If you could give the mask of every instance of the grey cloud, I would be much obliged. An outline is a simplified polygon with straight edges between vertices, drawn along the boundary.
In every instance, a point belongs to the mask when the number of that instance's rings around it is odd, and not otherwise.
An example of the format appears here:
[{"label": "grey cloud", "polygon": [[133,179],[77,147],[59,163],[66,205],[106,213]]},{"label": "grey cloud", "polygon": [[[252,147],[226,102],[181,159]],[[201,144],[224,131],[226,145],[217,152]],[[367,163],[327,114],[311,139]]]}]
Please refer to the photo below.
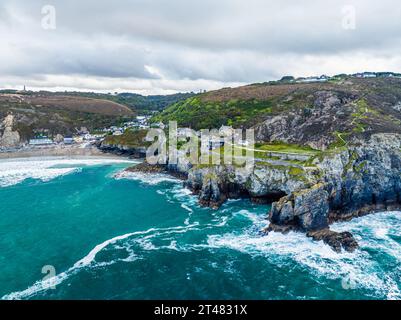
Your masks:
[{"label": "grey cloud", "polygon": [[[195,1],[187,0],[116,0],[112,1],[78,0],[61,1],[41,0],[26,1],[18,0],[3,0],[0,4],[0,35],[4,44],[0,50],[0,60],[7,62],[0,65],[0,76],[9,80],[17,78],[35,79],[39,76],[66,76],[98,79],[117,88],[119,82],[126,87],[129,80],[135,88],[142,83],[165,86],[154,90],[167,90],[185,82],[185,88],[192,88],[197,85],[208,87],[203,81],[209,81],[210,87],[231,83],[246,83],[270,80],[286,74],[302,75],[362,71],[357,69],[395,69],[401,72],[401,63],[398,53],[401,48],[401,8],[396,0],[349,0],[345,3],[333,0],[324,1],[312,0],[308,1],[212,0]],[[55,5],[57,14],[57,29],[51,31],[40,28],[41,7],[48,4]],[[356,30],[344,30],[341,25],[343,14],[341,10],[345,4],[356,6]],[[76,82],[85,85],[97,81]],[[45,85],[54,86],[49,80]]]}]

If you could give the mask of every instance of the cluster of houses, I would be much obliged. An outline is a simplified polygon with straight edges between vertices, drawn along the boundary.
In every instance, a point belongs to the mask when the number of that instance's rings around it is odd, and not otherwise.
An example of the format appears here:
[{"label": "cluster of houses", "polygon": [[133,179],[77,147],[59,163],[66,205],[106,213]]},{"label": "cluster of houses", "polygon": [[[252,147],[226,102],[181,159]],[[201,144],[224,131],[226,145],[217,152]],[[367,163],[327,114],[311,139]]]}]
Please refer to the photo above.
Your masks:
[{"label": "cluster of houses", "polygon": [[111,134],[116,136],[121,135],[128,129],[149,129],[150,127],[149,123],[150,117],[151,116],[137,116],[136,119],[128,122],[123,123],[121,126],[112,126],[108,128],[105,128],[101,131],[106,135]]},{"label": "cluster of houses", "polygon": [[303,83],[320,82],[325,82],[331,79],[329,77],[325,75],[322,75],[318,77],[313,77],[299,78],[295,79],[295,82],[298,83]]},{"label": "cluster of houses", "polygon": [[[209,132],[209,139],[208,137],[209,145],[210,150],[222,147],[226,144],[227,137],[229,141],[233,141],[236,145],[245,146],[243,147],[249,146],[249,141],[243,138],[242,134],[242,130],[236,131],[233,127],[229,126],[222,125],[219,130]],[[195,131],[189,128],[177,128],[177,138],[182,140],[184,138],[189,138],[193,133],[200,139],[202,134],[201,131]]]},{"label": "cluster of houses", "polygon": [[[134,120],[124,123],[120,126],[113,126],[106,128],[102,129],[99,134],[91,134],[86,128],[82,128],[74,135],[64,137],[60,135],[57,135],[51,138],[47,130],[43,130],[37,133],[35,138],[29,140],[29,146],[46,146],[58,144],[64,145],[68,145],[86,143],[92,143],[103,140],[105,136],[112,134],[116,136],[121,135],[128,129],[149,129],[150,127],[149,121],[151,116],[137,116]],[[163,124],[152,124],[152,127],[156,127]]]},{"label": "cluster of houses", "polygon": [[46,132],[42,132],[28,142],[29,146],[44,146],[57,145],[55,144],[62,145],[68,145],[85,143],[93,143],[100,140],[104,138],[104,134],[92,134],[85,128],[81,128],[76,135],[68,136],[63,136],[59,134],[53,137],[49,137]]},{"label": "cluster of houses", "polygon": [[357,73],[352,75],[353,77],[360,78],[386,78],[390,77],[401,78],[401,74],[397,73],[389,72],[364,72],[362,73]]},{"label": "cluster of houses", "polygon": [[363,72],[361,73],[357,73],[349,75],[343,74],[330,77],[326,75],[296,78],[289,76],[284,77],[279,81],[283,82],[302,83],[308,83],[325,82],[346,77],[365,78],[385,78],[390,77],[401,78],[401,74],[397,73],[389,72]]}]

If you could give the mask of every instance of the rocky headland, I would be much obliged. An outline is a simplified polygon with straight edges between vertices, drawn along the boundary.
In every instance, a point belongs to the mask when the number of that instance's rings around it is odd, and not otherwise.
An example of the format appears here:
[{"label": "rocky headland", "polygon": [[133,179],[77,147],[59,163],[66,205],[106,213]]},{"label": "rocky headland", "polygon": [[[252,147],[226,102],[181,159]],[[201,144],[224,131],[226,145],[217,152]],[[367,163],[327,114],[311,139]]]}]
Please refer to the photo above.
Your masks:
[{"label": "rocky headland", "polygon": [[[267,95],[263,99],[274,104],[263,110],[263,116],[256,114],[248,126],[255,129],[257,144],[256,163],[251,171],[232,165],[191,165],[184,161],[176,165],[166,165],[162,171],[179,172],[186,176],[185,185],[198,195],[200,205],[217,208],[228,199],[246,197],[257,203],[271,203],[271,209],[267,217],[269,225],[263,232],[302,232],[316,241],[323,241],[336,251],[354,251],[359,245],[350,232],[336,233],[330,229],[330,224],[381,211],[395,211],[401,209],[401,114],[398,107],[401,103],[401,79],[377,79],[371,80],[345,79],[337,83],[317,84],[305,86],[257,85],[212,92],[169,108],[156,120],[170,120],[172,114],[185,124],[185,115],[190,114],[189,120],[195,119],[202,110],[202,104],[227,103],[234,97],[238,99]],[[246,104],[237,100],[239,107]],[[258,106],[253,99],[252,105]],[[218,108],[211,112],[220,112]]]},{"label": "rocky headland", "polygon": [[[228,199],[249,198],[255,203],[272,205],[267,215],[270,224],[263,232],[301,232],[315,240],[325,242],[338,252],[343,250],[354,251],[359,245],[349,232],[337,233],[330,229],[330,224],[339,221],[347,221],[357,217],[380,211],[401,210],[401,78],[358,79],[346,76],[327,83],[297,84],[257,84],[236,88],[229,88],[200,94],[172,105],[154,117],[153,121],[166,123],[170,120],[177,120],[180,127],[190,127],[194,129],[217,128],[223,124],[244,129],[251,128],[255,130],[255,165],[250,169],[230,164],[212,165],[192,165],[184,157],[176,164],[169,163],[155,166],[144,163],[127,170],[151,173],[167,173],[183,180],[185,185],[197,195],[202,206],[218,208]],[[128,130],[119,136],[109,136],[97,146],[97,151],[143,159],[150,143],[145,141],[146,130]],[[20,144],[25,135],[20,114],[6,116],[0,125],[0,146],[14,146]]]},{"label": "rocky headland", "polygon": [[184,184],[198,196],[200,205],[217,209],[226,199],[248,198],[257,203],[271,203],[271,209],[268,214],[269,226],[262,232],[284,232],[295,231],[304,233],[315,240],[322,240],[338,252],[342,250],[353,251],[359,246],[350,232],[338,233],[330,230],[330,224],[339,221],[347,221],[353,218],[381,211],[393,211],[401,209],[401,134],[374,134],[369,141],[350,146],[343,150],[316,155],[310,160],[309,167],[294,171],[294,167],[276,166],[256,163],[253,170],[244,170],[231,165],[224,165],[203,167],[186,164],[176,165],[162,165],[152,166],[145,163],[129,170],[153,173],[168,173],[185,179]]}]

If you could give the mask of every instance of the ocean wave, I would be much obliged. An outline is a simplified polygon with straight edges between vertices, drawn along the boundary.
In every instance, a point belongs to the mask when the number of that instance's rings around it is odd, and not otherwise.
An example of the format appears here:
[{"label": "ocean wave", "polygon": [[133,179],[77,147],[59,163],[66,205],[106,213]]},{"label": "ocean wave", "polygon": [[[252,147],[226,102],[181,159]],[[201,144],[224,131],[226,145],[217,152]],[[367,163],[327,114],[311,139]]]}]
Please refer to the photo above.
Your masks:
[{"label": "ocean wave", "polygon": [[[138,244],[145,250],[160,249],[155,247],[148,239],[158,236],[162,234],[181,233],[186,232],[197,226],[197,224],[193,224],[184,227],[182,226],[167,228],[151,228],[145,231],[140,231],[124,234],[107,240],[96,246],[84,257],[67,270],[51,278],[38,281],[31,286],[24,290],[7,294],[0,299],[5,300],[17,300],[26,299],[59,285],[70,277],[86,267],[93,267],[93,268],[110,265],[119,261],[132,262],[138,258],[133,250],[131,245],[127,246],[123,245],[120,247],[125,249],[130,253],[128,257],[107,262],[108,261],[96,262],[95,259],[98,253],[105,249],[107,247],[129,238],[137,236],[143,236],[135,241]],[[170,245],[165,247],[171,248],[171,242]],[[149,234],[149,237],[143,237]]]},{"label": "ocean wave", "polygon": [[157,174],[149,173],[135,172],[131,172],[124,170],[119,172],[114,175],[114,178],[118,180],[123,179],[140,181],[141,182],[150,185],[157,185],[164,182],[166,182],[177,183],[181,181],[177,179],[170,176],[166,174]]},{"label": "ocean wave", "polygon": [[83,166],[91,166],[115,163],[121,163],[132,162],[127,160],[99,158],[91,159],[87,158],[79,159],[55,158],[45,158],[41,159],[37,158],[31,159],[5,160],[0,160],[0,187],[6,187],[18,184],[28,179],[34,179],[46,182],[61,176],[79,172]]},{"label": "ocean wave", "polygon": [[15,185],[20,183],[30,178],[33,179],[40,180],[44,182],[50,181],[58,177],[70,174],[79,172],[81,168],[28,168],[26,169],[20,169],[4,171],[0,171],[0,187],[7,187]]},{"label": "ocean wave", "polygon": [[242,210],[241,210],[234,212],[234,215],[237,215],[242,216],[253,222],[253,224],[255,227],[259,227],[261,229],[265,227],[267,227],[268,223],[266,217],[264,217],[256,213],[252,212],[249,210],[244,209]]},{"label": "ocean wave", "polygon": [[[353,253],[345,252],[338,254],[322,242],[315,242],[301,233],[291,232],[285,235],[273,232],[263,237],[248,232],[243,234],[230,233],[222,235],[209,235],[206,248],[227,248],[251,255],[264,257],[274,264],[283,265],[294,261],[316,277],[323,277],[334,280],[338,280],[340,285],[344,280],[350,281],[355,289],[361,288],[369,290],[372,296],[378,298],[401,299],[401,291],[394,275],[388,272],[384,274],[377,262],[366,249],[371,248],[384,252],[393,258],[399,260],[401,256],[401,246],[395,241],[390,238],[390,234],[401,235],[401,213],[382,214],[372,215],[357,219],[351,222],[341,223],[333,225],[333,230],[340,231],[350,231],[356,234],[362,248]],[[388,220],[392,217],[397,223]]]},{"label": "ocean wave", "polygon": [[[401,246],[393,237],[401,237],[401,213],[397,212],[369,215],[349,222],[332,224],[332,229],[336,231],[350,231],[356,236],[361,248],[353,253],[344,252],[339,254],[323,243],[314,241],[301,233],[290,232],[286,235],[272,232],[265,236],[260,236],[256,230],[267,225],[266,216],[257,210],[247,209],[238,209],[238,206],[225,206],[220,210],[207,212],[213,218],[201,223],[202,218],[198,211],[194,210],[197,205],[197,198],[187,189],[178,184],[174,184],[172,188],[164,189],[159,194],[179,203],[181,208],[189,212],[183,226],[165,228],[152,228],[148,230],[129,233],[107,240],[93,248],[85,257],[75,263],[71,268],[51,279],[39,281],[23,291],[11,293],[1,299],[22,299],[31,297],[61,283],[84,268],[106,267],[117,262],[129,263],[145,258],[147,252],[162,250],[172,250],[182,252],[187,252],[203,250],[229,249],[253,256],[266,258],[270,262],[279,266],[287,266],[294,263],[306,270],[316,279],[323,278],[337,281],[340,286],[345,279],[357,288],[368,289],[373,298],[401,299],[401,294],[398,283],[394,275],[389,272],[384,273],[375,259],[367,249],[373,249],[386,254],[396,260],[401,259]],[[116,250],[124,250],[127,256],[109,261],[96,261],[97,254],[104,249],[108,250],[110,245]],[[252,226],[239,229],[234,232],[225,233],[225,228],[231,220],[244,218],[252,222]],[[179,235],[191,231],[197,231],[211,230],[204,234],[204,239],[197,243],[188,243]],[[167,176],[168,181],[179,181]],[[152,181],[151,184],[156,184],[167,180],[161,180],[158,182]],[[154,179],[152,174],[148,179]]]},{"label": "ocean wave", "polygon": [[181,207],[184,209],[189,212],[187,217],[184,221],[185,226],[190,224],[190,219],[193,213],[193,209],[192,209],[187,205],[184,203],[183,204],[182,202]]},{"label": "ocean wave", "polygon": [[349,231],[355,235],[361,247],[375,250],[386,254],[387,256],[400,262],[401,260],[401,244],[393,239],[395,238],[401,238],[401,212],[382,212],[354,219],[352,221],[344,223],[336,223],[331,226],[331,229],[338,232]]}]

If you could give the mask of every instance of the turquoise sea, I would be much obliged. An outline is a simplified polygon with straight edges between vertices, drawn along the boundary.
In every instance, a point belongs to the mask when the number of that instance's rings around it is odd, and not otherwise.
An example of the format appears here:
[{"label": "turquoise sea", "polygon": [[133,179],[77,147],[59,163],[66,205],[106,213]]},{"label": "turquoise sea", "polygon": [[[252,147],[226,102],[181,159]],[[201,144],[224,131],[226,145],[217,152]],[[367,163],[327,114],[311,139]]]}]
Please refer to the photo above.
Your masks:
[{"label": "turquoise sea", "polygon": [[218,211],[198,207],[196,198],[183,188],[181,182],[166,176],[138,174],[124,175],[120,171],[134,163],[107,159],[50,159],[41,159],[0,161],[0,296],[4,299],[401,299],[401,213],[397,212],[376,214],[333,226],[335,230],[347,230],[354,233],[361,246],[356,252],[338,254],[322,243],[313,241],[298,233],[260,235],[259,231],[267,225],[266,217],[269,207],[255,205],[246,200],[229,201]]}]

